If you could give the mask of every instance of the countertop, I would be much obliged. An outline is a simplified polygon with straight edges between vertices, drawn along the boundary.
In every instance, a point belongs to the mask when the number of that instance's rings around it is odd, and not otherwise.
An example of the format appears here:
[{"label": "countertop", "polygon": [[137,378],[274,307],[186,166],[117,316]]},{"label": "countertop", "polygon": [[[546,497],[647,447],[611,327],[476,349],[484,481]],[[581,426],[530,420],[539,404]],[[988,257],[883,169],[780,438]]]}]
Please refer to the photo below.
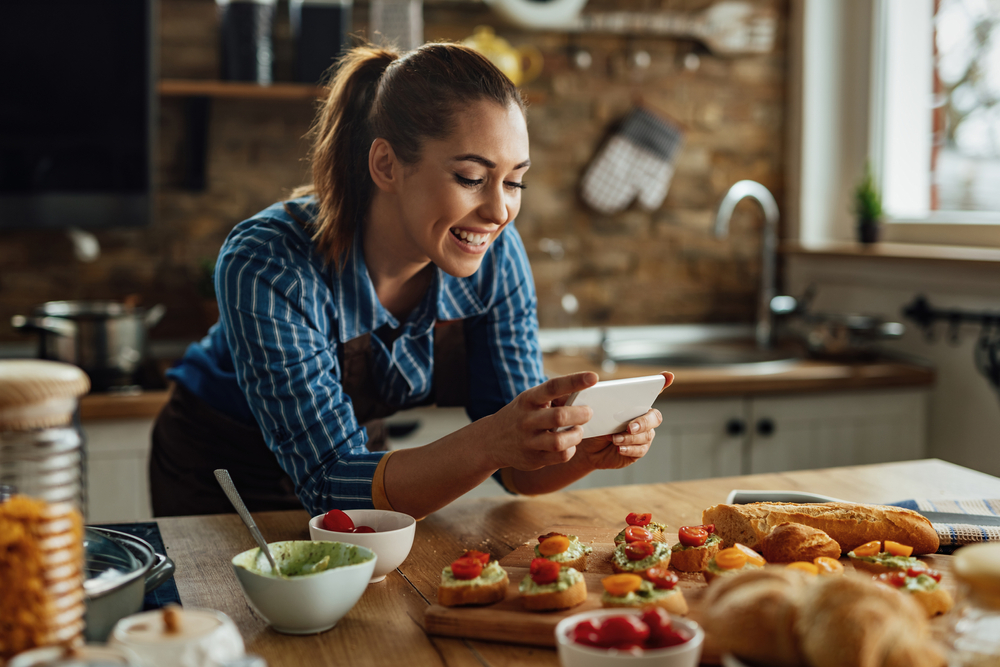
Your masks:
[{"label": "countertop", "polygon": [[[621,487],[609,495],[605,489],[564,492],[531,498],[503,496],[452,505],[418,522],[412,550],[402,565],[382,582],[370,585],[357,605],[331,630],[315,635],[297,637],[275,633],[246,604],[228,559],[253,545],[237,514],[158,519],[167,553],[177,565],[175,578],[181,599],[186,606],[218,609],[232,617],[242,634],[249,652],[263,656],[271,667],[329,664],[372,665],[407,664],[484,667],[514,665],[558,666],[558,656],[553,649],[426,635],[422,626],[424,612],[435,599],[441,569],[468,548],[480,549],[499,559],[534,537],[554,529],[586,528],[612,537],[620,528],[627,513],[641,508],[672,528],[700,523],[702,509],[724,501],[731,489],[781,489],[810,491],[859,502],[882,503],[914,498],[1000,498],[1000,479],[936,459],[896,463]],[[256,522],[269,542],[308,538],[308,515],[303,511],[255,513]]]}]

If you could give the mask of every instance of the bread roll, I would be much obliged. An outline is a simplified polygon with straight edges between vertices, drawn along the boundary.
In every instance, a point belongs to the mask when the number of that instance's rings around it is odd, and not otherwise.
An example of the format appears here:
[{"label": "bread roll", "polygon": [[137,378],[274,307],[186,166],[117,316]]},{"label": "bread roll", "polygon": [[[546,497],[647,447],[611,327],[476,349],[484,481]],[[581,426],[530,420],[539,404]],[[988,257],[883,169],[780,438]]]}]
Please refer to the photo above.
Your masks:
[{"label": "bread roll", "polygon": [[789,563],[797,561],[812,562],[815,558],[823,556],[838,559],[841,554],[841,546],[822,530],[798,523],[783,523],[775,527],[762,541],[762,554],[769,563]]},{"label": "bread roll", "polygon": [[726,547],[738,542],[759,550],[766,535],[776,526],[788,522],[806,525],[823,531],[838,544],[844,553],[870,541],[892,540],[913,547],[913,554],[935,553],[939,546],[939,539],[928,519],[913,511],[895,507],[846,503],[795,504],[791,503],[755,503],[742,505],[717,505],[704,510],[702,520],[706,524],[713,523]]}]

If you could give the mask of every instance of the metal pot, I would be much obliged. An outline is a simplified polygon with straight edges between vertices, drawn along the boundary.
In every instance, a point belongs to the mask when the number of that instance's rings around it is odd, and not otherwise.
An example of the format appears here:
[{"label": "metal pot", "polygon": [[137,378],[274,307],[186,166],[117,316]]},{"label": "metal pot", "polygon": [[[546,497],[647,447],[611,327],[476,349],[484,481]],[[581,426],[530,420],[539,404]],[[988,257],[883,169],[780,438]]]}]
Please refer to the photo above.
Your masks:
[{"label": "metal pot", "polygon": [[146,355],[146,331],[161,320],[166,310],[165,306],[157,305],[148,309],[112,301],[51,301],[34,308],[32,316],[15,315],[10,321],[15,329],[40,333],[38,358],[67,362],[81,367],[90,377],[93,388],[99,390],[136,384],[136,376]]}]

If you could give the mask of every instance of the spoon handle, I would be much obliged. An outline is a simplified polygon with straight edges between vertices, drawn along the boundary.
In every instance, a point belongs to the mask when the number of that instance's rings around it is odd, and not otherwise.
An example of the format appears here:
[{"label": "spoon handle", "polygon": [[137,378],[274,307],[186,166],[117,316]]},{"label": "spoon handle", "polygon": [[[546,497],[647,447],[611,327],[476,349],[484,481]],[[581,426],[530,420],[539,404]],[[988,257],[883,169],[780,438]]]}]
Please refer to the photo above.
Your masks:
[{"label": "spoon handle", "polygon": [[274,572],[280,575],[280,571],[267,544],[259,530],[248,509],[245,505],[236,489],[229,473],[226,469],[216,469],[214,473],[217,480],[236,511],[247,527],[261,550],[266,556]]}]

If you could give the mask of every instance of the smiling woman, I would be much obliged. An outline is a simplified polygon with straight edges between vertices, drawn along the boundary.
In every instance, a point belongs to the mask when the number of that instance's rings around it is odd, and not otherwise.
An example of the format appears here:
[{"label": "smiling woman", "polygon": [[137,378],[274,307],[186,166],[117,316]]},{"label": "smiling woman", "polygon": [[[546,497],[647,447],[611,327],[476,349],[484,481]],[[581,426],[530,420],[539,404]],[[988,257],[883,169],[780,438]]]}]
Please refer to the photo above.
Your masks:
[{"label": "smiling woman", "polygon": [[[595,373],[579,373],[546,381],[542,370],[533,280],[523,245],[514,225],[529,164],[529,145],[523,99],[509,80],[476,50],[437,42],[404,54],[368,46],[355,48],[341,60],[312,131],[312,183],[234,228],[221,250],[214,274],[221,319],[169,374],[176,385],[154,428],[150,473],[155,515],[230,512],[212,471],[227,467],[251,511],[305,506],[314,516],[333,508],[379,508],[424,517],[494,475],[512,492],[540,493],[561,488],[597,468],[624,467],[644,455],[662,418],[655,409],[634,420],[628,433],[583,439],[581,425],[590,418],[590,408],[564,405],[567,396],[597,382]],[[465,407],[473,424],[424,447],[384,453],[376,421],[399,410],[429,404]]]}]

